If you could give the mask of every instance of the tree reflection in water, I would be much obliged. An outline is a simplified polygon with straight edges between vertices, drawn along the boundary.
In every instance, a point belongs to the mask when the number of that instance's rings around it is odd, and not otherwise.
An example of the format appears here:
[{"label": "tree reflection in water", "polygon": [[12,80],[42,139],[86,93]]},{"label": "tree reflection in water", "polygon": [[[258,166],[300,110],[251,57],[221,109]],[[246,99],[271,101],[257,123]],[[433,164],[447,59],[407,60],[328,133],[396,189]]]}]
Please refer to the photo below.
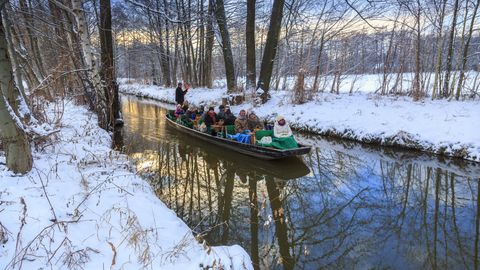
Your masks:
[{"label": "tree reflection in water", "polygon": [[[126,132],[124,137],[127,153],[136,160],[139,172],[150,180],[159,197],[202,238],[212,245],[239,244],[249,252],[256,269],[478,269],[479,219],[480,205],[478,201],[480,175],[478,165],[448,160],[439,160],[423,155],[414,155],[410,152],[391,149],[375,149],[348,142],[302,139],[317,146],[303,161],[291,160],[274,165],[200,144],[178,134],[158,134],[159,130],[169,132],[161,123],[151,123],[142,118],[142,112],[162,114],[158,106],[143,107],[128,103],[122,109],[126,116]],[[155,132],[154,136],[146,129],[145,124]],[[132,106],[140,107],[129,111]]]}]

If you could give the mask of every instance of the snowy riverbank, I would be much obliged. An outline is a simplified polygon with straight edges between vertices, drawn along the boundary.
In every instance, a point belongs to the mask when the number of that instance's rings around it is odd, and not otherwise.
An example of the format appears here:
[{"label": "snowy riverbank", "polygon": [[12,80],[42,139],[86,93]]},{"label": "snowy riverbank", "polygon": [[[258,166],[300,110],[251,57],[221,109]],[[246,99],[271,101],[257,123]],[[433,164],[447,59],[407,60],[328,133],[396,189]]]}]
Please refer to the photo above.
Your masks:
[{"label": "snowy riverbank", "polygon": [[[452,156],[480,162],[480,134],[477,124],[480,120],[480,101],[456,101],[438,100],[432,101],[428,99],[421,102],[414,102],[408,97],[395,97],[379,96],[367,91],[358,91],[351,95],[344,93],[338,95],[327,93],[320,94],[314,101],[299,105],[290,105],[290,95],[285,91],[276,91],[271,93],[273,98],[265,104],[254,109],[258,115],[272,121],[277,114],[282,114],[295,128],[323,135],[333,136],[346,139],[389,146],[399,146],[448,156]],[[147,85],[121,83],[120,88],[121,92],[154,99],[169,103],[174,103],[174,89],[168,89]],[[221,88],[214,89],[193,89],[187,93],[186,98],[189,102],[199,105],[211,105],[218,106],[221,102],[221,98],[225,93],[225,89]],[[252,108],[248,103],[240,106],[235,106],[231,109],[236,113],[242,108]]]},{"label": "snowy riverbank", "polygon": [[[52,142],[41,145],[34,152],[34,169],[24,176],[13,175],[5,166],[5,155],[0,151],[0,257],[0,269],[142,269],[201,269],[209,266],[215,269],[253,269],[248,255],[240,246],[220,247],[210,247],[197,241],[189,228],[156,197],[149,184],[133,173],[128,157],[110,149],[111,140],[109,134],[98,127],[95,116],[82,107],[67,103]],[[53,118],[54,112],[50,111],[48,115]]]}]

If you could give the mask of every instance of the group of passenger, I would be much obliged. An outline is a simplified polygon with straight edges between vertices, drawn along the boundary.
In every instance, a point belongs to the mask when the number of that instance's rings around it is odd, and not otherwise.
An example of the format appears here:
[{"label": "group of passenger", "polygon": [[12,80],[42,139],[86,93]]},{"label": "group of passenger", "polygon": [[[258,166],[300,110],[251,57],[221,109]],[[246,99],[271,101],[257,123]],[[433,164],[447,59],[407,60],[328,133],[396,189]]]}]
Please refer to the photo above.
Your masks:
[{"label": "group of passenger", "polygon": [[[212,135],[216,135],[216,130],[211,126],[229,126],[234,125],[236,133],[249,133],[265,129],[265,125],[258,117],[253,110],[248,111],[244,109],[241,110],[236,118],[228,105],[220,105],[218,108],[218,112],[216,112],[214,107],[210,107],[206,110],[199,109],[191,105],[190,106],[186,100],[182,105],[178,104],[174,112],[174,116],[185,125],[203,132],[209,131]],[[292,132],[284,117],[282,116],[278,116],[273,127],[274,136],[279,138],[292,136]]]},{"label": "group of passenger", "polygon": [[[184,91],[181,83],[179,83],[176,92],[176,98],[177,106],[173,113],[178,122],[184,125],[198,130],[204,132],[208,132],[213,135],[217,135],[218,127],[234,126],[236,135],[241,134],[246,134],[250,135],[255,133],[256,131],[265,129],[265,125],[258,117],[253,110],[248,111],[241,109],[237,117],[232,113],[228,105],[220,105],[217,113],[214,107],[208,107],[207,110],[190,105],[184,98],[190,87],[187,83]],[[292,136],[292,132],[284,117],[278,116],[274,124],[273,131],[274,137],[283,138]]]},{"label": "group of passenger", "polygon": [[238,133],[242,133],[246,131],[247,130],[251,131],[264,129],[264,125],[253,111],[249,111],[248,115],[246,110],[242,109],[239,114],[238,118],[236,119],[234,123],[236,132]]}]

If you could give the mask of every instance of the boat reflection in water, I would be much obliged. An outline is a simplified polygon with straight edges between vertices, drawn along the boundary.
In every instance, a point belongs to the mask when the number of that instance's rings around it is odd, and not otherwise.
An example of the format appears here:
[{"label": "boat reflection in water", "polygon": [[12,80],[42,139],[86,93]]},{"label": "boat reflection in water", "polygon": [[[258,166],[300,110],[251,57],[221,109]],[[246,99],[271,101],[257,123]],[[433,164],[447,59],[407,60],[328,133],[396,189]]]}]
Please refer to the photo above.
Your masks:
[{"label": "boat reflection in water", "polygon": [[175,133],[165,128],[162,117],[163,108],[128,97],[122,97],[122,107],[125,118],[124,138],[125,150],[136,162],[139,172],[149,179],[158,196],[186,222],[198,236],[212,245],[239,244],[249,252],[256,269],[478,269],[479,217],[480,205],[478,200],[480,175],[479,164],[438,158],[390,148],[372,148],[351,142],[326,140],[316,137],[299,139],[316,146],[308,156],[279,162],[275,161],[262,161],[231,153],[217,147],[196,142],[187,136]]}]

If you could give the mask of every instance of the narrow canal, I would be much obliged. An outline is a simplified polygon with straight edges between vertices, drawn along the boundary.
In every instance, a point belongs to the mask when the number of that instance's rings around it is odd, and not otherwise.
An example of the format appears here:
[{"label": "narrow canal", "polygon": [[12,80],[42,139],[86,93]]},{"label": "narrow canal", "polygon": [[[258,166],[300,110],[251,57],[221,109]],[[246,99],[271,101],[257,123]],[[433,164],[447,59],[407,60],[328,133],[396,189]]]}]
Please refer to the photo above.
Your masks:
[{"label": "narrow canal", "polygon": [[480,164],[431,156],[398,149],[367,146],[353,142],[328,140],[314,136],[298,136],[297,140],[314,146],[310,154],[301,158],[267,162],[228,151],[177,132],[167,126],[164,118],[166,105],[129,96],[122,96],[122,106],[125,122],[123,134],[125,152],[136,162],[137,169],[151,184],[159,198],[192,228],[199,239],[204,239],[211,245],[224,245],[239,244],[249,253],[257,269],[479,269],[479,224]]}]

